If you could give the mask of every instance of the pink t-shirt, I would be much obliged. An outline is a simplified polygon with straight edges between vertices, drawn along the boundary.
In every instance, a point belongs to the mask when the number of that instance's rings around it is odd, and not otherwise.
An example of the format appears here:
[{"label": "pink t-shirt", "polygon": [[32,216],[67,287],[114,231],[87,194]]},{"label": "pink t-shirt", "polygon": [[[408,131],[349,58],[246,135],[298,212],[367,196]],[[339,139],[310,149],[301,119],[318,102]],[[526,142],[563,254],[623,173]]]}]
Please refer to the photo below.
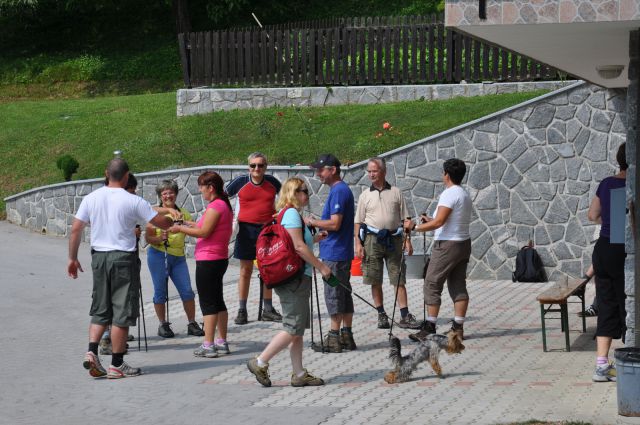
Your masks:
[{"label": "pink t-shirt", "polygon": [[[212,233],[206,238],[198,238],[196,244],[194,256],[197,261],[208,261],[219,260],[228,258],[228,246],[232,232],[232,225],[233,215],[230,209],[224,201],[220,199],[216,199],[207,205],[207,209],[213,209],[221,215]],[[205,213],[203,214],[196,225],[201,228]]]}]

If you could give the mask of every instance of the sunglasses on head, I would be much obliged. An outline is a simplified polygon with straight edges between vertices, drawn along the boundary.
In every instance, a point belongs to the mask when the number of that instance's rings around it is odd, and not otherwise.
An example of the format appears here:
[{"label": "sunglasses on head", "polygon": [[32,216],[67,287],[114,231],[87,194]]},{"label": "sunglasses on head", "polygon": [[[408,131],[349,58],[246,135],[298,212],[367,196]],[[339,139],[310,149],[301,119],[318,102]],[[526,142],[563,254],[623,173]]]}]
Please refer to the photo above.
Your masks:
[{"label": "sunglasses on head", "polygon": [[266,167],[266,164],[262,163],[252,163],[248,165],[251,169],[255,169],[256,167],[258,168],[262,168]]},{"label": "sunglasses on head", "polygon": [[306,189],[302,189],[298,188],[300,189],[296,189],[296,192],[300,192],[305,194],[308,195],[309,195],[309,190],[305,188]]}]

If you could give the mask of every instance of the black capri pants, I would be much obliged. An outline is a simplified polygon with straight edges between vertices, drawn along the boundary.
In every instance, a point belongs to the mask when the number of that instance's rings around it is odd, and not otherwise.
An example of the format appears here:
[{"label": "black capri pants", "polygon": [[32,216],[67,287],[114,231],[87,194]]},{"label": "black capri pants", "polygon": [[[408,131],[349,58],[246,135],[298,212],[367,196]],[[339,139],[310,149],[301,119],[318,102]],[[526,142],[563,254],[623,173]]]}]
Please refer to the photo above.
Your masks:
[{"label": "black capri pants", "polygon": [[228,258],[222,260],[200,261],[196,261],[196,286],[198,293],[199,303],[203,316],[216,314],[220,312],[227,311],[223,296],[223,278],[228,266]]},{"label": "black capri pants", "polygon": [[611,244],[609,238],[600,237],[595,245],[592,257],[592,261],[595,275],[596,295],[598,302],[598,312],[596,336],[610,337],[614,339],[620,339],[626,331],[625,288],[624,264],[626,255],[624,244]]}]

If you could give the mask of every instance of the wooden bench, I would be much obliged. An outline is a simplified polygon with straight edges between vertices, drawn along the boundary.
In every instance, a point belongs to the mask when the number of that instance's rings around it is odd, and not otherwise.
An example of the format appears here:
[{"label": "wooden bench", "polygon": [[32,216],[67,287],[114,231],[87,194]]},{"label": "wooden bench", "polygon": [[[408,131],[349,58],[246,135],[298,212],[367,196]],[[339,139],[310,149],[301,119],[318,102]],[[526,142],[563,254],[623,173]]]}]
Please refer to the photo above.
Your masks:
[{"label": "wooden bench", "polygon": [[[570,353],[569,326],[567,303],[579,303],[568,301],[569,297],[575,296],[580,299],[582,315],[582,332],[586,332],[585,303],[584,294],[585,296],[585,288],[588,280],[580,279],[569,279],[566,284],[558,283],[543,292],[537,298],[540,304],[541,319],[542,325],[543,352],[547,352],[546,329],[546,320],[555,320],[559,319],[561,323],[561,330],[565,335],[566,351]],[[561,317],[547,317],[547,313],[553,313],[558,311]],[[557,305],[559,308],[552,308]]]}]

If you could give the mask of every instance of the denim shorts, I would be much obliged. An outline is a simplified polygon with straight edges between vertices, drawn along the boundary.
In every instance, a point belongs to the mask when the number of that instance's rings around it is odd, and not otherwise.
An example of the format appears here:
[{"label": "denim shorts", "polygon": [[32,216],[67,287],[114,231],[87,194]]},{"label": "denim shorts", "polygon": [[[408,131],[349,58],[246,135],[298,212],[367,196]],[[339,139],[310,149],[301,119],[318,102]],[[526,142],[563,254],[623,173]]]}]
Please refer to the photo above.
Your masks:
[{"label": "denim shorts", "polygon": [[164,304],[167,300],[167,272],[178,292],[182,301],[190,301],[194,299],[195,295],[192,289],[189,272],[185,256],[174,256],[167,253],[167,265],[165,268],[165,253],[157,250],[150,246],[147,253],[147,261],[154,287],[154,293],[153,300],[154,304]]},{"label": "denim shorts", "polygon": [[333,287],[324,282],[324,294],[328,315],[345,314],[354,313],[353,299],[351,294],[350,273],[351,261],[327,261],[323,260],[323,263],[327,265],[338,280],[350,290],[348,290],[340,285]]}]

